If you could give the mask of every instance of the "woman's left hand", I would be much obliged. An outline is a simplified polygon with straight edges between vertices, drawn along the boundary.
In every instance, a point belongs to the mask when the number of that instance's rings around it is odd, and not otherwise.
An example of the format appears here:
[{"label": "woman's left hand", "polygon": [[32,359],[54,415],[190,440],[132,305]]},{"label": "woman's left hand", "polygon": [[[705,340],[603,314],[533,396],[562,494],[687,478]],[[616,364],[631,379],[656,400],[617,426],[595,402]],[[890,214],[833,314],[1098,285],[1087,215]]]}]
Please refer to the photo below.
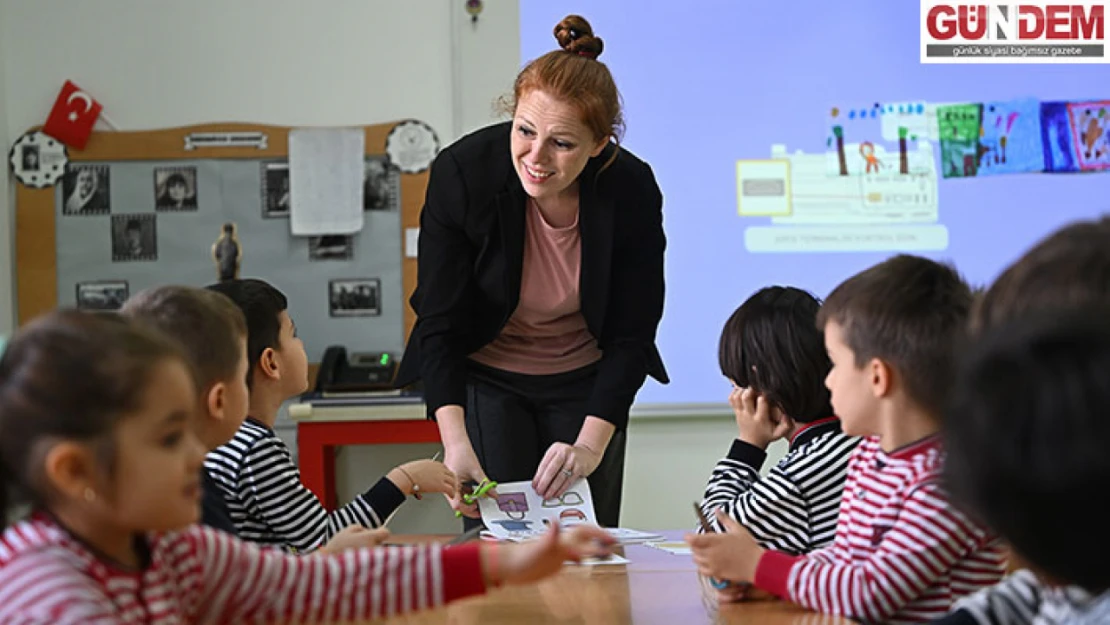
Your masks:
[{"label": "woman's left hand", "polygon": [[557,498],[563,495],[570,485],[580,478],[589,476],[598,466],[603,455],[580,444],[574,445],[558,442],[551,445],[542,459],[532,482],[533,490],[545,499]]}]

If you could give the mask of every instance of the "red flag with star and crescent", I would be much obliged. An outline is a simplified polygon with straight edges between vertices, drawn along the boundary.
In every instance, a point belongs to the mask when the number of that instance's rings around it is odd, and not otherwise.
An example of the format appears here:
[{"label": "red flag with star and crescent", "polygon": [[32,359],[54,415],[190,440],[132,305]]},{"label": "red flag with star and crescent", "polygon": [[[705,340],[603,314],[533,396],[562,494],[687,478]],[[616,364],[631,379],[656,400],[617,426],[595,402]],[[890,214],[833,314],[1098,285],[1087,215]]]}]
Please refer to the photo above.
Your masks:
[{"label": "red flag with star and crescent", "polygon": [[53,137],[64,144],[79,150],[84,148],[103,107],[100,103],[70,80],[66,80],[59,94],[43,128],[44,133]]}]

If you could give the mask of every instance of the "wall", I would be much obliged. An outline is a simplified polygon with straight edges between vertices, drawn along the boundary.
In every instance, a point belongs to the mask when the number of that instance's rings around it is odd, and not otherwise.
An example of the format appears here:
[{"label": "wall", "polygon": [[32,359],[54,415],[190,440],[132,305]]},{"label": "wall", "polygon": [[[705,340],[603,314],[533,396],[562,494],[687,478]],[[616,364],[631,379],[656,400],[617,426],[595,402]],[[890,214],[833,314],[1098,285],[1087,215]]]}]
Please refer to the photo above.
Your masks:
[{"label": "wall", "polygon": [[10,109],[6,96],[6,63],[9,56],[4,42],[6,38],[4,27],[10,20],[5,2],[0,2],[0,152],[5,159],[0,177],[0,336],[8,335],[14,326],[14,308],[11,294],[14,290],[14,214],[11,208],[13,191],[10,186],[10,167],[7,163],[7,154],[14,137],[9,131],[8,113]]},{"label": "wall", "polygon": [[[436,129],[443,144],[492,120],[492,101],[509,90],[519,65],[519,3],[515,0],[487,1],[476,25],[471,23],[460,0],[335,0],[310,5],[298,0],[195,0],[175,3],[140,0],[100,0],[96,2],[0,0],[0,145],[7,146],[27,128],[43,122],[64,79],[72,79],[104,104],[106,114],[124,130],[150,129],[217,121],[242,121],[288,125],[372,124],[412,116],[426,121]],[[691,526],[690,501],[699,497],[709,472],[734,435],[731,417],[635,417],[630,431],[623,520],[626,525],[645,528],[678,528]],[[338,456],[339,493],[352,497],[398,463],[434,454],[436,446],[349,447]],[[12,326],[11,210],[5,176],[0,176],[0,260],[0,333]],[[453,531],[458,527],[439,496],[405,505],[392,525],[396,532]],[[294,443],[292,430],[285,427],[282,436]]]}]

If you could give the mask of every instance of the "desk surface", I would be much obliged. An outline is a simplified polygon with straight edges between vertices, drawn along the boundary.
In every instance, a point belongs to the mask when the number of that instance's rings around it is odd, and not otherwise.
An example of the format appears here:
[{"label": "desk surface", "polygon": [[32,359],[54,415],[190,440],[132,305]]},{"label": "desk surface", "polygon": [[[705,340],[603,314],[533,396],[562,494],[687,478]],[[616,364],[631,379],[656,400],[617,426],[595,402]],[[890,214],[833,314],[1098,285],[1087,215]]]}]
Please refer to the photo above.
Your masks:
[{"label": "desk surface", "polygon": [[[438,610],[386,620],[390,625],[426,625],[448,623],[452,625],[479,625],[569,623],[589,625],[656,624],[698,625],[704,623],[758,623],[762,625],[843,625],[852,621],[809,612],[785,602],[770,600],[717,606],[714,589],[700,579],[689,556],[676,555],[644,545],[627,545],[617,551],[632,561],[629,565],[565,566],[561,573],[537,585],[502,588],[483,596],[460,601]],[[681,532],[665,532],[669,540],[680,539]],[[397,542],[415,542],[406,537],[397,537]]]}]

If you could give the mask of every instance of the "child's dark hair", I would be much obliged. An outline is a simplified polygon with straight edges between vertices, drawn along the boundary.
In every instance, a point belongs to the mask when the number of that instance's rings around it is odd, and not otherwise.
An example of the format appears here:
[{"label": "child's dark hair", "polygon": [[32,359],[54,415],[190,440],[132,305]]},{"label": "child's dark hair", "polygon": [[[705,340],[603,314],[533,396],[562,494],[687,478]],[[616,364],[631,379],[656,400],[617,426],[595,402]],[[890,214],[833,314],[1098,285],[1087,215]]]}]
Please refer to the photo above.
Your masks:
[{"label": "child's dark hair", "polygon": [[1110,302],[1110,216],[1105,216],[1098,220],[1074,222],[1061,228],[1039,242],[1005,270],[989,288],[977,299],[972,311],[970,326],[973,333],[990,325],[1032,312],[1055,308],[1069,308],[1088,305],[1095,302]]},{"label": "child's dark hair", "polygon": [[792,287],[774,286],[762,289],[751,296],[731,315],[723,328],[719,343],[719,363],[722,374],[740,386],[753,389],[795,421],[804,423],[831,416],[830,393],[823,383],[831,367],[825,347],[823,332],[815,325],[820,302],[808,292]]},{"label": "child's dark hair", "polygon": [[114,453],[111,436],[121,417],[138,410],[155,365],[167,359],[185,360],[176,343],[161,334],[142,327],[118,314],[57,309],[30,322],[13,336],[0,359],[0,524],[5,524],[11,505],[25,501],[41,507],[50,495],[41,472],[48,440],[72,440],[95,444],[106,471],[112,472]]},{"label": "child's dark hair", "polygon": [[281,324],[280,313],[288,309],[288,300],[282,292],[265,281],[257,279],[236,279],[209,285],[207,288],[226,296],[240,308],[246,321],[248,348],[248,387],[252,386],[253,371],[266,348],[278,350]]},{"label": "child's dark hair", "polygon": [[120,312],[148,325],[179,341],[188,357],[197,379],[198,391],[203,393],[217,383],[229,381],[237,374],[242,353],[240,344],[248,335],[243,314],[229,298],[211,291],[194,287],[170,285],[147,289],[129,298]]},{"label": "child's dark hair", "polygon": [[818,326],[824,328],[832,321],[841,327],[846,345],[853,351],[857,368],[874,358],[882,359],[896,369],[910,398],[939,419],[943,410],[945,394],[950,385],[955,344],[964,333],[972,300],[970,287],[952,266],[921,257],[901,254],[892,257],[847,279],[831,292],[818,314]]},{"label": "child's dark hair", "polygon": [[985,329],[961,359],[946,418],[946,482],[954,500],[1009,541],[1019,555],[1057,582],[1077,584],[1095,594],[1110,588],[1110,539],[1105,530],[1105,516],[1091,509],[1110,480],[1110,351],[1110,307],[1096,306],[1086,310],[1056,311],[1020,318]]}]

